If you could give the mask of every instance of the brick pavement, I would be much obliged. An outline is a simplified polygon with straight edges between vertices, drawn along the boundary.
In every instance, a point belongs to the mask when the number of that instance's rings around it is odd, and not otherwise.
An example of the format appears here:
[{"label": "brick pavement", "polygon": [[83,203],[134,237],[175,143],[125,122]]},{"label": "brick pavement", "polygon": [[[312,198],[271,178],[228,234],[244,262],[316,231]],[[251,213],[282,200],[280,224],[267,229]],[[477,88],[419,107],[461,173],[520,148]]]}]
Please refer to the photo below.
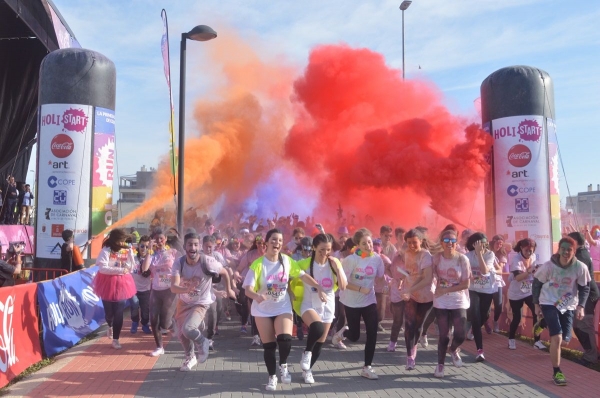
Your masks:
[{"label": "brick pavement", "polygon": [[12,387],[9,396],[40,397],[193,397],[197,396],[226,397],[298,396],[323,397],[369,397],[378,396],[423,397],[568,397],[589,395],[591,391],[597,391],[598,373],[565,360],[562,366],[570,385],[560,388],[553,385],[549,378],[551,370],[547,353],[539,352],[521,342],[517,351],[507,350],[505,337],[497,335],[484,335],[487,361],[483,363],[474,363],[474,342],[464,342],[463,368],[454,368],[448,356],[444,379],[435,379],[432,374],[435,366],[437,349],[436,340],[430,336],[430,346],[426,349],[419,349],[416,370],[405,371],[405,353],[401,343],[395,353],[386,352],[389,333],[380,333],[374,363],[379,380],[373,381],[359,377],[363,356],[364,333],[359,343],[348,344],[348,351],[338,351],[327,342],[313,372],[316,382],[312,385],[303,384],[299,362],[304,343],[295,340],[289,359],[293,381],[290,385],[279,384],[277,392],[268,394],[264,389],[267,379],[262,348],[249,348],[251,337],[238,334],[238,323],[235,319],[221,326],[221,334],[215,340],[216,351],[211,353],[208,361],[189,372],[179,372],[183,357],[182,347],[175,338],[166,343],[166,354],[156,359],[146,355],[155,347],[151,335],[128,334],[129,322],[125,323],[122,339],[123,349],[115,352],[103,334],[98,338],[59,356],[57,363],[36,374]]}]

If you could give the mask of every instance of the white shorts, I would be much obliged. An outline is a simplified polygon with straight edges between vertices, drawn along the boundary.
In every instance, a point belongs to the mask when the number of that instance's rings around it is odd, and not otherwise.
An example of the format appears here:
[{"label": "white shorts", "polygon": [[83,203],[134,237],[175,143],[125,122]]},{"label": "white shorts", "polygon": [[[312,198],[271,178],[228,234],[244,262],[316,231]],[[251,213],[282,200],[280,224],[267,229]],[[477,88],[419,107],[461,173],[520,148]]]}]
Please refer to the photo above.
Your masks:
[{"label": "white shorts", "polygon": [[335,297],[328,297],[327,303],[323,303],[319,306],[311,305],[311,302],[307,303],[303,302],[301,306],[301,313],[303,316],[306,311],[311,310],[315,311],[320,318],[323,323],[332,323],[335,317]]}]

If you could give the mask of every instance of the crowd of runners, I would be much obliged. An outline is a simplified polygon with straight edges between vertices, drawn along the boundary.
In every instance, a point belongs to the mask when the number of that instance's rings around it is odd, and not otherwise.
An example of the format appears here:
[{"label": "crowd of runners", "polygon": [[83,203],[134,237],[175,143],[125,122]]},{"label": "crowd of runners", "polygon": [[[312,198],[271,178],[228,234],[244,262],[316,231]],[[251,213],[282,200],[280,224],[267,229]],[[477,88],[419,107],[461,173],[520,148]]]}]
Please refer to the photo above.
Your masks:
[{"label": "crowd of runners", "polygon": [[[498,332],[503,303],[508,300],[513,315],[508,332],[507,349],[517,350],[515,338],[522,319],[521,311],[525,305],[532,311],[535,348],[546,348],[540,340],[540,333],[547,327],[550,336],[549,349],[554,384],[566,385],[567,381],[560,368],[561,344],[569,341],[573,329],[585,350],[584,361],[594,363],[597,359],[593,321],[598,292],[586,240],[590,234],[589,228],[564,235],[551,259],[544,263],[537,261],[535,240],[526,239],[510,244],[499,234],[489,241],[484,233],[468,230],[459,231],[452,223],[435,234],[422,226],[407,230],[383,225],[376,236],[366,228],[335,226],[333,235],[309,218],[304,224],[293,215],[282,223],[275,217],[266,228],[256,228],[254,221],[221,231],[207,218],[201,233],[191,228],[181,239],[157,227],[150,236],[133,237],[121,229],[111,230],[96,261],[99,269],[94,282],[95,291],[103,301],[112,346],[119,350],[125,306],[131,302],[131,332],[153,334],[156,346],[148,353],[152,356],[164,355],[163,334],[172,333],[181,341],[185,355],[180,371],[191,371],[197,364],[207,361],[221,320],[239,313],[241,334],[251,334],[253,346],[262,346],[268,376],[266,389],[273,392],[279,383],[292,383],[288,364],[293,336],[307,343],[300,360],[303,382],[310,384],[315,382],[311,371],[329,337],[333,346],[342,350],[360,339],[362,321],[366,333],[364,364],[359,375],[371,380],[379,379],[372,365],[377,341],[388,306],[393,317],[388,351],[396,351],[399,335],[403,331],[407,370],[416,369],[418,347],[428,347],[427,331],[434,322],[438,329],[438,357],[433,376],[443,378],[448,354],[453,367],[463,366],[460,348],[465,339],[474,340],[477,349],[476,362],[485,361],[484,333]],[[507,298],[502,293],[505,283],[509,284]],[[509,274],[507,283],[502,272]]]}]

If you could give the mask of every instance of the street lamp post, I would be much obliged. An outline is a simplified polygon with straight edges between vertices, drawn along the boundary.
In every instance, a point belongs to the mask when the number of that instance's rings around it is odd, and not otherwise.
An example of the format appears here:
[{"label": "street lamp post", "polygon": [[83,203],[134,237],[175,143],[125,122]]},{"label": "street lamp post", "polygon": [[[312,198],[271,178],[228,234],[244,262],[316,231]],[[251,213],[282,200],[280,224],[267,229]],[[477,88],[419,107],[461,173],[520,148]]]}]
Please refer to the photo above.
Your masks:
[{"label": "street lamp post", "polygon": [[411,5],[412,1],[407,0],[403,0],[399,8],[402,12],[402,73],[403,81],[405,78],[405,65],[404,46],[404,11]]},{"label": "street lamp post", "polygon": [[187,39],[198,41],[207,41],[217,37],[217,33],[211,28],[205,25],[198,25],[187,33],[182,33],[180,51],[180,79],[179,102],[179,138],[178,161],[178,179],[177,202],[177,226],[180,237],[183,237],[183,232],[184,184],[184,155],[185,133],[185,91],[186,69],[186,43]]}]

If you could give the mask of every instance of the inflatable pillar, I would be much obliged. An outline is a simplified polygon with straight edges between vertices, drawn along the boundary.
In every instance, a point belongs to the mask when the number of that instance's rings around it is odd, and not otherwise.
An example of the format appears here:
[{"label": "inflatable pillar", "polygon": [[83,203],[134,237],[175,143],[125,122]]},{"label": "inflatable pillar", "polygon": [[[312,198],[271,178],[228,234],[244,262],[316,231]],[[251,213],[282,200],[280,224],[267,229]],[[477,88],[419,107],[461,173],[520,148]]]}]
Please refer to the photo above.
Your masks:
[{"label": "inflatable pillar", "polygon": [[561,235],[557,143],[556,139],[553,83],[548,73],[536,68],[525,66],[513,66],[500,69],[488,76],[481,86],[482,127],[493,136],[494,144],[489,159],[491,163],[491,171],[485,183],[486,226],[489,237],[497,234],[504,235],[505,241],[512,244],[523,238],[533,238],[536,242],[538,263],[549,260]]},{"label": "inflatable pillar", "polygon": [[[60,259],[63,230],[74,230],[74,243],[81,246],[93,235],[104,229],[112,220],[112,201],[113,167],[115,159],[115,114],[116,71],[113,62],[101,54],[85,49],[71,48],[53,51],[42,60],[40,71],[37,172],[35,267],[60,268]],[[94,242],[92,252],[97,252],[99,243]]]}]

